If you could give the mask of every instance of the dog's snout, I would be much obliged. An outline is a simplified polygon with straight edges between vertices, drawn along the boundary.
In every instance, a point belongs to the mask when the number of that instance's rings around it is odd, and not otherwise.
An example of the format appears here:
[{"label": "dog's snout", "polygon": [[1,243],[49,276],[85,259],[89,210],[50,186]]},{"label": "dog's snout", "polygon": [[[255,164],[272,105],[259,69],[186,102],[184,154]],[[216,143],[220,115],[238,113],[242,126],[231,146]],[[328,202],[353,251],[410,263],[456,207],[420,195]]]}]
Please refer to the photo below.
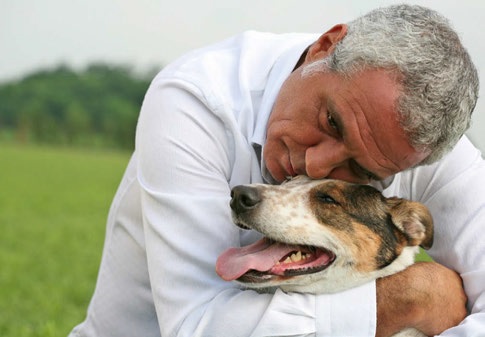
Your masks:
[{"label": "dog's snout", "polygon": [[243,185],[237,186],[232,189],[231,194],[231,199],[230,206],[233,211],[239,213],[244,212],[255,207],[261,200],[261,196],[259,191],[257,188]]}]

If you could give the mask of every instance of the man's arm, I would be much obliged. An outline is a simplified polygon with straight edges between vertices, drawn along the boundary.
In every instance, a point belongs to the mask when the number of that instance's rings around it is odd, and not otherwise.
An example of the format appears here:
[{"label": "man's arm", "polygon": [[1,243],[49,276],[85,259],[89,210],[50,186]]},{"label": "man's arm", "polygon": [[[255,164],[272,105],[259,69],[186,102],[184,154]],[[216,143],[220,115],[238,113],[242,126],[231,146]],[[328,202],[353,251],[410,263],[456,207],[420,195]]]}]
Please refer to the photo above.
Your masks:
[{"label": "man's arm", "polygon": [[466,299],[461,280],[457,273],[443,266],[433,262],[420,262],[397,274],[377,280],[377,324],[376,337],[383,337],[390,336],[407,327],[414,327],[429,336],[434,336],[460,323],[466,317]]},{"label": "man's arm", "polygon": [[[433,216],[435,225],[435,237],[433,245],[428,254],[438,263],[457,272],[461,278],[467,298],[466,308],[468,315],[464,320],[444,332],[443,336],[463,337],[481,335],[485,330],[485,247],[482,236],[485,220],[485,162],[480,153],[464,136],[452,152],[437,163],[412,169],[397,175],[391,185],[384,191],[387,196],[397,195],[424,203],[430,210]],[[403,275],[410,274],[401,282],[406,286],[401,286],[397,283],[395,289],[384,292],[378,288],[378,301],[382,304],[385,294],[402,296],[402,301],[396,300],[396,305],[405,305],[405,299],[413,295],[417,296],[415,304],[402,311],[397,310],[397,315],[404,313],[416,316],[410,318],[403,317],[404,321],[420,327],[427,333],[439,332],[446,324],[446,320],[452,322],[462,315],[462,306],[455,301],[461,301],[460,289],[456,290],[460,284],[460,280],[453,281],[454,277],[435,266],[428,270],[425,263],[422,267],[418,265],[406,271]],[[377,319],[393,308],[393,304],[389,304],[389,309],[382,307]],[[385,282],[394,278],[380,280],[379,288],[386,286]],[[380,337],[393,330],[382,326],[388,330],[379,331]],[[449,309],[442,312],[443,318],[436,310]],[[419,295],[424,295],[421,306]],[[459,315],[453,319],[453,313]]]}]

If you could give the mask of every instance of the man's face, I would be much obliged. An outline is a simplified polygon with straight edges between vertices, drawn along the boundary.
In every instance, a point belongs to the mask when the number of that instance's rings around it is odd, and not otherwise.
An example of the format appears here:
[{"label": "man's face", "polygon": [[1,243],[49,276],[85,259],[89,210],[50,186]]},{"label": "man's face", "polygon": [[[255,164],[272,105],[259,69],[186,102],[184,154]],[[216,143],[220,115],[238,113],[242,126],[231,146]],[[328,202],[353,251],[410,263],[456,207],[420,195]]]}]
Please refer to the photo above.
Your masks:
[{"label": "man's face", "polygon": [[382,179],[413,166],[426,157],[427,153],[418,152],[412,148],[397,121],[396,102],[401,88],[394,75],[383,70],[366,70],[347,77],[331,72],[320,72],[305,76],[301,75],[302,69],[314,60],[308,54],[305,62],[291,74],[284,83],[276,100],[267,127],[267,139],[264,148],[265,163],[271,175],[279,182],[290,176],[301,174],[316,178],[328,178],[339,179],[357,183],[368,183],[370,179]]}]

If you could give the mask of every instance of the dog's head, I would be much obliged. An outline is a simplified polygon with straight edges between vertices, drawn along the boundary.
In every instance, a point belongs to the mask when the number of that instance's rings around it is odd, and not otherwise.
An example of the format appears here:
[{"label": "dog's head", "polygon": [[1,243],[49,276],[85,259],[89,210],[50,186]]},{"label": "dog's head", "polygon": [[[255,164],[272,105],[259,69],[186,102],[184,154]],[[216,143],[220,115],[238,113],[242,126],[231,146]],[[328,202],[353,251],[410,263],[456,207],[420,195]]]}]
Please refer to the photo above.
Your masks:
[{"label": "dog's head", "polygon": [[237,186],[232,191],[231,205],[234,223],[245,229],[253,229],[262,233],[266,237],[247,247],[229,249],[220,256],[216,265],[216,271],[224,280],[235,280],[252,288],[262,288],[278,286],[285,290],[308,292],[332,292],[352,287],[377,278],[391,274],[403,269],[412,263],[418,246],[428,248],[432,245],[433,235],[432,217],[426,207],[419,203],[397,198],[386,198],[371,186],[354,184],[333,180],[314,180],[304,177],[298,177],[278,186],[258,184]]}]

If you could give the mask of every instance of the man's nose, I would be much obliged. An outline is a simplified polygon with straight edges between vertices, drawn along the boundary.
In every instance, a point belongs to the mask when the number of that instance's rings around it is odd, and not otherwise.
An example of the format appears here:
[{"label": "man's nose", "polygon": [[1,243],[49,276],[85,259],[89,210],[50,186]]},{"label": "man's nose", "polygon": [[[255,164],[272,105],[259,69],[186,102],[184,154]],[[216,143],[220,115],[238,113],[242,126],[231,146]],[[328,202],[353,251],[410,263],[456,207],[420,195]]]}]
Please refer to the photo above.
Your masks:
[{"label": "man's nose", "polygon": [[321,144],[307,149],[305,154],[306,172],[309,177],[316,179],[329,177],[331,173],[338,169],[348,168],[348,162],[351,157],[345,147],[340,144],[334,144]]}]

